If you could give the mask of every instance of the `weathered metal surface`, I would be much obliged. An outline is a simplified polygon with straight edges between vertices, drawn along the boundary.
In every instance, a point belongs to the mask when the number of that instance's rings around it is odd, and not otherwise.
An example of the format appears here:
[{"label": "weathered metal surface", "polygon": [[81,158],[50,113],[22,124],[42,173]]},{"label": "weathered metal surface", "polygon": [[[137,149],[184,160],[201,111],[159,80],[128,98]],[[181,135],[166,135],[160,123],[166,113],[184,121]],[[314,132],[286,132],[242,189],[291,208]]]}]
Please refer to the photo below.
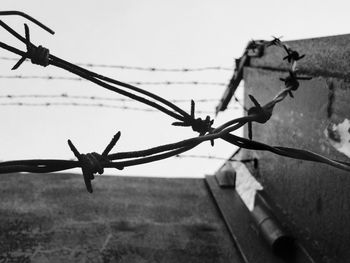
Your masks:
[{"label": "weathered metal surface", "polygon": [[[294,50],[298,51],[301,54],[307,54],[298,64],[298,69],[302,72],[317,76],[321,75],[325,76],[345,78],[350,79],[350,44],[349,46],[350,38],[350,34],[336,36],[317,38],[284,42]],[[281,59],[285,56],[285,51],[279,47],[273,46],[265,49],[263,58],[251,58],[250,61],[249,66],[269,69],[284,70],[288,70],[290,67],[286,61]]]},{"label": "weathered metal surface", "polygon": [[[276,106],[271,119],[265,125],[253,123],[253,139],[267,144],[307,149],[331,158],[349,162],[349,157],[334,144],[344,142],[344,125],[340,130],[339,125],[350,119],[350,84],[346,79],[331,77],[336,76],[348,77],[350,67],[348,61],[350,52],[348,47],[344,47],[346,39],[350,40],[349,35],[326,39],[314,40],[286,43],[302,53],[306,53],[305,61],[300,62],[300,68],[312,73],[315,77],[309,81],[301,81],[300,88],[294,93],[295,99],[288,98]],[[348,262],[350,257],[350,190],[350,174],[346,172],[321,164],[285,158],[267,152],[257,151],[255,156],[259,157],[259,167],[256,176],[263,186],[264,190],[282,212],[287,220],[292,231],[296,236],[321,254],[323,262]],[[279,80],[285,73],[271,68],[285,69],[287,65],[277,63],[276,56],[280,62],[282,54],[270,53],[267,48],[266,56],[254,61],[254,65],[265,68],[245,68],[244,72],[245,88],[245,103],[248,108],[251,104],[246,95],[251,94],[262,104],[268,102],[284,85]],[[245,154],[242,158],[250,158]]]},{"label": "weathered metal surface", "polygon": [[85,192],[81,176],[68,174],[12,174],[0,176],[0,262],[7,262],[175,262],[242,262],[231,238],[210,195],[203,179],[176,179],[121,177],[99,177],[95,184],[93,196]]}]

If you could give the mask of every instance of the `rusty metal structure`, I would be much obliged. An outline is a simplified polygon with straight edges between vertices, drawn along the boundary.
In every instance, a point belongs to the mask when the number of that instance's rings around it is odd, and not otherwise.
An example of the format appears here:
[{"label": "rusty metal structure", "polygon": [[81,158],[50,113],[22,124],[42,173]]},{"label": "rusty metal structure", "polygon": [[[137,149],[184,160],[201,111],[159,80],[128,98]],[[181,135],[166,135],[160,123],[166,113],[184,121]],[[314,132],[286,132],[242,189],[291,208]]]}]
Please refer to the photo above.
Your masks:
[{"label": "rusty metal structure", "polygon": [[[258,158],[258,166],[247,165],[249,171],[264,189],[257,192],[257,203],[261,203],[262,196],[269,209],[290,235],[300,244],[310,257],[312,262],[349,262],[350,254],[350,195],[348,190],[350,183],[349,173],[331,168],[321,164],[283,158],[264,151],[249,151],[242,149],[236,157],[245,158]],[[350,91],[349,76],[350,69],[348,61],[350,54],[349,46],[350,34],[337,36],[291,41],[286,42],[287,45],[298,50],[307,56],[298,63],[298,72],[303,75],[312,76],[312,80],[303,83],[295,94],[295,100],[287,100],[275,110],[269,122],[262,125],[257,123],[253,123],[253,133],[256,140],[271,145],[284,145],[290,147],[306,148],[328,157],[348,162],[350,157]],[[251,105],[248,95],[254,95],[260,102],[265,102],[281,88],[281,83],[279,79],[282,74],[288,75],[288,67],[280,60],[281,52],[278,48],[273,47],[264,50],[262,56],[251,58],[242,69],[242,77],[245,82],[245,102],[247,106]],[[230,97],[224,97],[224,101],[228,101]],[[248,128],[244,132],[248,137]],[[252,262],[267,262],[265,261],[248,261]]]}]

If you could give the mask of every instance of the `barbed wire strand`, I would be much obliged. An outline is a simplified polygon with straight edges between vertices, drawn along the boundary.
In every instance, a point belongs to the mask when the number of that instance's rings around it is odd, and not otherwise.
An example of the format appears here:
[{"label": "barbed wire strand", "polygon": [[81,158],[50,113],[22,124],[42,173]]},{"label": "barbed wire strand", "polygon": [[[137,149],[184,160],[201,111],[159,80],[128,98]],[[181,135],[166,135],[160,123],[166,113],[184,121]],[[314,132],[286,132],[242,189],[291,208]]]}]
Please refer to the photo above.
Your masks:
[{"label": "barbed wire strand", "polygon": [[[123,103],[130,102],[134,102],[134,100],[125,98],[116,98],[110,97],[92,96],[76,95],[72,95],[65,93],[60,94],[13,94],[0,95],[0,99],[12,100],[19,99],[67,99],[80,100],[103,101],[121,102]],[[14,105],[23,106],[65,106],[63,105],[72,106],[86,106],[81,103],[72,102],[64,104],[55,102],[33,103],[28,103],[21,101],[20,102],[8,103],[1,103],[0,106],[16,106]],[[196,102],[206,103],[217,102],[219,99],[206,99],[197,99]],[[187,103],[191,101],[187,99],[172,99],[171,102],[176,103]],[[96,104],[88,104],[88,105],[99,107],[97,106],[106,107],[113,107],[116,105],[111,105],[100,103]],[[196,110],[197,113],[204,114],[208,113],[212,114],[213,111]],[[151,109],[145,108],[135,108],[135,110],[143,110],[153,112],[157,112]],[[238,110],[238,108],[235,106],[227,108],[229,110]],[[237,99],[237,105],[243,107],[241,102]],[[118,106],[114,108],[122,108],[124,107]]]},{"label": "barbed wire strand", "polygon": [[[215,82],[195,81],[129,81],[128,83],[132,84],[133,85],[160,85],[164,86],[185,85],[198,86],[202,85],[209,86],[227,86],[227,84],[223,82]],[[0,75],[0,79],[20,79],[24,80],[33,79],[40,79],[49,81],[52,80],[59,80],[80,81],[84,81],[87,79],[74,77],[59,76],[55,76],[51,75],[47,76],[33,75]]]},{"label": "barbed wire strand", "polygon": [[[69,102],[40,102],[42,103],[34,102],[0,102],[0,107],[3,106],[10,106],[31,107],[45,107],[62,106],[83,107],[110,108],[124,110],[147,112],[157,113],[158,111],[154,109],[150,108],[135,107],[127,106],[114,105],[102,103],[91,103]],[[211,115],[215,114],[215,110],[210,111],[202,110],[196,110],[196,113],[203,114],[211,114]],[[233,110],[237,110],[240,108],[236,107],[231,107],[227,109]]]},{"label": "barbed wire strand", "polygon": [[183,159],[183,158],[198,159],[203,159],[214,160],[225,161],[240,162],[244,163],[257,161],[255,160],[257,159],[241,159],[241,160],[233,158],[222,157],[210,155],[205,155],[187,154],[181,154],[173,156],[176,158]]},{"label": "barbed wire strand", "polygon": [[[134,100],[126,98],[118,98],[102,96],[97,96],[75,95],[71,95],[66,93],[63,93],[59,94],[10,94],[0,95],[0,99],[25,99],[29,98],[40,99],[44,98],[47,99],[74,99],[83,100],[104,101],[127,102],[134,102]],[[207,103],[214,102],[218,102],[219,100],[220,99],[210,98],[199,98],[201,99],[196,99],[196,102]],[[192,100],[188,99],[172,99],[168,101],[170,101],[176,103],[188,103]]]},{"label": "barbed wire strand", "polygon": [[[204,71],[208,71],[212,70],[217,71],[232,71],[235,69],[232,67],[212,66],[196,67],[190,68],[186,67],[180,68],[171,68],[149,67],[132,66],[124,65],[116,65],[106,64],[86,63],[73,63],[79,66],[87,67],[92,68],[96,67],[101,68],[113,68],[125,70],[149,71],[152,72],[187,72]],[[3,60],[14,61],[18,61],[18,59],[9,57],[0,56],[0,59]]]}]

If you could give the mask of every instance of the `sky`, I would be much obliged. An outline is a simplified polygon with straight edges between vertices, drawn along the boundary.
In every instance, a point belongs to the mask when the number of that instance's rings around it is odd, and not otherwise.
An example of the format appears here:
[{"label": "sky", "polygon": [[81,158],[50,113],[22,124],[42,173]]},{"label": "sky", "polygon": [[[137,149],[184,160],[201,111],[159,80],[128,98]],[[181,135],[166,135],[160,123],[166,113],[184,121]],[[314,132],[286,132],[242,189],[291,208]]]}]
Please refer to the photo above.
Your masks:
[{"label": "sky", "polygon": [[[17,10],[25,12],[52,28],[56,33],[51,35],[21,17],[2,17],[3,20],[19,32],[24,32],[23,23],[29,23],[32,43],[49,48],[51,54],[75,63],[86,63],[163,68],[186,68],[216,66],[229,68],[233,70],[213,70],[194,72],[154,72],[96,67],[91,70],[124,82],[147,81],[194,81],[228,83],[233,73],[234,59],[241,56],[247,43],[253,39],[271,40],[271,36],[283,36],[282,40],[290,40],[344,34],[349,33],[349,4],[345,1],[241,1],[187,0],[167,1],[163,0],[93,1],[34,1],[1,0],[1,10]],[[10,79],[3,76],[48,76],[75,77],[69,73],[51,66],[45,68],[26,62],[16,71],[10,70],[16,61],[2,59],[17,57],[4,50],[0,50],[0,115],[1,122],[0,137],[0,161],[24,159],[70,159],[74,157],[67,144],[67,139],[71,139],[80,152],[101,152],[116,132],[121,131],[122,137],[112,152],[140,150],[197,136],[191,129],[171,126],[173,119],[161,113],[110,108],[66,106],[4,106],[3,103],[23,102],[30,103],[65,102],[96,103],[95,101],[66,98],[3,98],[8,95],[42,95],[97,96],[117,99],[124,98],[87,81],[32,79]],[[215,118],[214,127],[243,114],[238,104],[231,103],[228,110],[215,117],[214,110],[226,87],[220,85],[184,85],[139,85],[143,88],[169,99],[183,99],[188,101],[176,104],[189,112],[190,100],[213,99],[217,101],[195,103],[198,110],[211,112],[211,116]],[[198,177],[215,173],[225,161],[212,159],[174,158],[129,168],[122,171],[106,170],[104,174],[145,176]],[[237,148],[217,139],[214,148],[207,141],[185,154],[189,155],[201,155],[228,158]],[[13,45],[24,51],[25,47],[1,28],[0,41]],[[151,109],[137,102],[103,101],[110,105]],[[237,96],[242,99],[243,87],[239,87]],[[197,117],[206,117],[205,113]],[[77,168],[72,172],[81,172]]]}]

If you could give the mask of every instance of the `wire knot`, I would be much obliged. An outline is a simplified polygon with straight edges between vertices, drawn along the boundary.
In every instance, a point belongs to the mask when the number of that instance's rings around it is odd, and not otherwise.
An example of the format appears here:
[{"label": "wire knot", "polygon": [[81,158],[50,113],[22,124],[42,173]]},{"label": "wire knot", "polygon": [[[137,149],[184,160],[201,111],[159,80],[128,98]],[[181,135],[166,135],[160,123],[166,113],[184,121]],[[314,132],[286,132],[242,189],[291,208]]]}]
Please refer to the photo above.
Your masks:
[{"label": "wire knot", "polygon": [[281,40],[282,36],[278,37],[273,36],[273,40],[269,41],[266,43],[266,47],[275,46],[283,46],[283,45]]},{"label": "wire knot", "polygon": [[[202,136],[211,131],[212,124],[214,123],[214,119],[213,121],[207,114],[207,116],[204,120],[201,118],[195,118],[195,103],[192,99],[191,102],[191,113],[189,116],[185,116],[184,120],[180,122],[176,122],[172,123],[172,125],[177,126],[187,127],[191,127],[193,131],[197,132]],[[211,145],[214,146],[214,142],[215,141],[211,140]]]},{"label": "wire knot", "polygon": [[[249,109],[248,110],[247,114],[251,116],[255,116],[253,121],[260,123],[265,123],[271,118],[273,110],[275,103],[269,103],[265,105],[262,107],[255,98],[251,95],[249,95],[249,97],[255,106],[254,106]],[[248,122],[248,136],[251,141],[252,139],[252,121]]]},{"label": "wire knot", "polygon": [[268,104],[262,107],[252,95],[249,95],[249,97],[254,104],[256,106],[254,106],[249,109],[248,110],[248,115],[255,115],[255,117],[254,121],[260,123],[265,123],[271,118],[272,114],[273,106],[271,108]]},{"label": "wire knot", "polygon": [[207,116],[204,120],[201,118],[195,118],[195,103],[192,99],[191,102],[191,114],[187,116],[185,116],[183,121],[179,122],[175,122],[171,124],[175,126],[192,127],[193,131],[197,132],[201,135],[205,134],[211,130],[211,127],[214,122],[207,114]]},{"label": "wire knot", "polygon": [[305,57],[305,53],[304,55],[300,55],[297,51],[293,50],[285,45],[283,45],[283,47],[285,50],[287,54],[288,55],[284,57],[283,60],[287,60],[290,63],[294,62],[292,61],[297,61]]},{"label": "wire knot", "polygon": [[[93,191],[91,181],[95,179],[94,174],[98,173],[99,175],[103,174],[105,165],[111,161],[108,157],[108,154],[116,144],[120,137],[120,132],[118,132],[113,138],[106,148],[102,154],[99,154],[95,152],[84,154],[79,153],[79,152],[70,140],[68,140],[68,144],[70,148],[78,160],[82,169],[85,185],[88,192],[92,193]],[[117,167],[117,169],[123,169],[123,167]]]},{"label": "wire knot", "polygon": [[40,65],[45,67],[49,65],[49,55],[50,57],[49,49],[46,48],[40,45],[37,47],[31,46],[28,50],[28,57],[32,60],[30,61],[34,64]]},{"label": "wire knot", "polygon": [[210,116],[208,116],[203,120],[202,118],[192,119],[192,121],[191,126],[193,131],[197,132],[201,135],[203,135],[210,131],[212,125],[214,121],[210,119]]},{"label": "wire knot", "polygon": [[12,70],[14,70],[18,68],[28,57],[34,65],[35,64],[40,65],[45,67],[49,65],[50,59],[49,61],[50,54],[48,49],[40,45],[37,47],[33,45],[30,41],[30,35],[29,28],[27,24],[24,24],[25,30],[25,40],[27,49],[27,53],[13,66]]},{"label": "wire knot", "polygon": [[309,77],[298,77],[296,71],[289,70],[289,75],[285,78],[280,78],[280,80],[284,82],[286,88],[290,89],[289,90],[288,95],[289,93],[290,97],[294,98],[294,96],[292,93],[292,91],[296,91],[300,85],[298,80],[309,80],[313,78]]}]

